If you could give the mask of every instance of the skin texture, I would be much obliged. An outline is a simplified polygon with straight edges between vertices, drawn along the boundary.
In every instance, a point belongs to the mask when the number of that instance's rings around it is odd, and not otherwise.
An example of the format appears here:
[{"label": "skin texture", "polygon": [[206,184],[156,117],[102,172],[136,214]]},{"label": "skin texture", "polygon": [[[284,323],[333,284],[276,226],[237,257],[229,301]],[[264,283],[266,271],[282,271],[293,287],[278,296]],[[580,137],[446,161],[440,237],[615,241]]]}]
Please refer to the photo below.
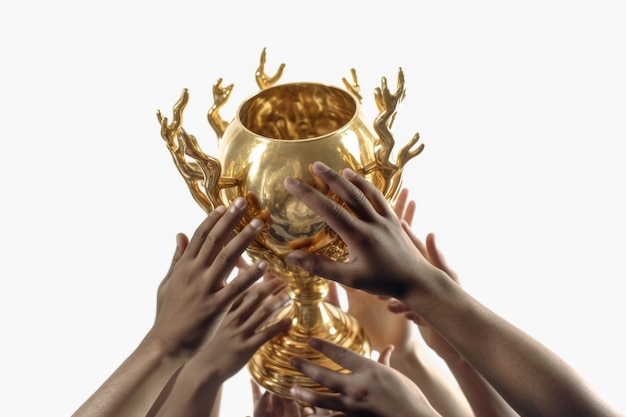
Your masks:
[{"label": "skin texture", "polygon": [[252,381],[251,382],[254,411],[253,417],[298,417],[303,414],[300,409],[298,403],[293,400],[275,395],[268,391],[262,393],[259,385]]},{"label": "skin texture", "polygon": [[[421,390],[433,406],[440,414],[450,417],[464,417],[473,416],[472,409],[456,381],[449,376],[418,339],[416,333],[416,324],[402,314],[397,314],[388,308],[390,302],[388,298],[376,296],[365,291],[359,290],[344,286],[348,302],[348,313],[355,317],[363,327],[375,351],[380,352],[388,345],[393,345],[394,349],[390,357],[390,365],[411,379]],[[401,190],[393,208],[396,216],[404,222],[411,223],[415,212],[415,202],[408,199],[409,192],[406,188]],[[331,288],[335,288],[335,283],[330,281]]]},{"label": "skin texture", "polygon": [[277,322],[271,323],[271,317],[288,300],[283,291],[285,283],[280,280],[270,280],[253,285],[238,298],[224,319],[216,333],[199,352],[184,365],[178,374],[168,393],[163,391],[162,396],[166,397],[159,409],[155,414],[149,413],[148,417],[154,415],[158,417],[176,416],[181,417],[202,417],[212,410],[220,388],[225,381],[236,373],[245,365],[260,346],[291,325],[289,319],[283,319]]},{"label": "skin texture", "polygon": [[[403,316],[417,324],[423,339],[429,347],[439,355],[447,365],[458,382],[475,415],[483,417],[513,417],[518,415],[504,400],[486,380],[480,376],[448,342],[431,326],[417,314],[409,309],[406,305],[397,300],[390,300],[388,304],[389,311]],[[429,262],[446,273],[452,280],[458,284],[457,274],[449,267],[443,255],[436,245],[434,234],[427,234],[426,245],[416,236],[410,228],[410,224],[403,222],[403,227],[415,245]]]},{"label": "skin texture", "polygon": [[389,346],[383,349],[377,362],[329,341],[314,338],[310,340],[310,345],[343,367],[350,370],[349,374],[340,373],[318,365],[301,358],[292,358],[291,362],[293,366],[319,383],[332,389],[334,393],[325,393],[299,387],[292,388],[291,392],[294,397],[323,408],[337,411],[333,415],[344,416],[440,416],[415,384],[401,373],[387,365],[394,346]]},{"label": "skin texture", "polygon": [[243,290],[249,287],[262,276],[268,266],[261,262],[239,273],[227,285],[226,280],[242,253],[261,231],[264,223],[258,219],[253,220],[236,236],[233,231],[244,213],[246,205],[245,199],[238,199],[228,209],[219,206],[200,224],[190,240],[182,232],[176,236],[177,245],[170,268],[160,285],[157,294],[157,308],[155,322],[139,345],[102,385],[78,409],[72,417],[116,417],[128,415],[144,416],[150,408],[165,385],[177,369],[196,353],[202,344],[212,336],[232,304]]},{"label": "skin texture", "polygon": [[285,261],[350,287],[398,299],[435,329],[500,395],[521,416],[618,416],[617,412],[611,409],[567,363],[539,342],[477,301],[443,271],[430,263],[411,241],[397,216],[379,191],[362,177],[347,169],[341,175],[319,162],[312,165],[312,172],[347,205],[349,211],[311,187],[292,178],[285,179],[285,188],[320,215],[348,246],[350,259],[345,263],[336,262],[313,253],[302,251],[291,252]]}]

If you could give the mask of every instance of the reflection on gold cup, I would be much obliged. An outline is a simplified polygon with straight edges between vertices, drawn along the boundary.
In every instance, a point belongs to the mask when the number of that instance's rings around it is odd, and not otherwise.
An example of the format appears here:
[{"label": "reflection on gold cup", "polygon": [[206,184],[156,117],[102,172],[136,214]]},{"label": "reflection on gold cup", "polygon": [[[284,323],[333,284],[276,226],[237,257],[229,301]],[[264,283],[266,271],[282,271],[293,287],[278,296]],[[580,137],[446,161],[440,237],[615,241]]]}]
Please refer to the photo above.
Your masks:
[{"label": "reflection on gold cup", "polygon": [[424,145],[415,146],[419,139],[418,133],[399,151],[395,163],[390,161],[394,140],[390,130],[399,104],[405,96],[403,72],[399,70],[397,92],[388,91],[386,79],[382,78],[381,87],[374,91],[379,113],[372,124],[376,135],[368,127],[368,122],[361,109],[361,96],[354,69],[351,83],[343,79],[345,89],[318,83],[307,82],[275,85],[282,74],[284,63],[273,77],[268,76],[264,69],[266,53],[263,49],[256,78],[260,91],[243,102],[231,122],[224,121],[219,115],[219,110],[227,101],[234,85],[223,87],[220,78],[213,87],[214,104],[208,112],[208,120],[218,136],[219,158],[203,154],[194,136],[182,129],[182,114],[189,97],[186,88],[174,106],[172,122],[157,112],[162,135],[181,174],[198,204],[208,213],[221,204],[229,205],[238,196],[246,196],[249,208],[239,228],[258,215],[267,220],[266,228],[246,252],[253,259],[264,259],[268,261],[271,273],[287,282],[293,302],[278,313],[276,320],[288,316],[292,322],[290,328],[261,347],[249,362],[248,369],[257,382],[275,394],[289,398],[291,386],[298,385],[322,391],[327,390],[288,365],[292,356],[301,356],[337,371],[346,372],[341,367],[307,345],[310,337],[327,339],[365,355],[371,354],[367,336],[355,319],[339,308],[324,301],[328,291],[328,281],[284,262],[285,254],[294,249],[302,249],[322,254],[338,261],[348,259],[347,247],[321,218],[285,190],[283,183],[284,177],[291,176],[318,188],[332,198],[330,191],[320,186],[310,171],[310,165],[318,159],[337,171],[349,167],[377,186],[389,201],[393,203],[401,184],[402,170],[406,162],[420,153]]}]

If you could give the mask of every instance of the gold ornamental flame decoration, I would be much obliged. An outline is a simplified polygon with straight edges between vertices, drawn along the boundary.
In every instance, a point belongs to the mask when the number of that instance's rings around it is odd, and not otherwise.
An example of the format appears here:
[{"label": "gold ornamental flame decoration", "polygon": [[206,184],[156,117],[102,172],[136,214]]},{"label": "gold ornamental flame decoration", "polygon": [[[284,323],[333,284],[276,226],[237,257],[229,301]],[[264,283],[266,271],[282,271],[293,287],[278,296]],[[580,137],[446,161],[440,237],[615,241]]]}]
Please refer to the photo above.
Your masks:
[{"label": "gold ornamental flame decoration", "polygon": [[213,85],[213,103],[207,114],[208,122],[217,135],[219,157],[209,156],[202,151],[195,137],[183,129],[183,112],[189,100],[189,91],[184,89],[174,107],[171,121],[157,110],[162,136],[180,173],[197,203],[208,213],[220,205],[228,205],[240,195],[248,200],[248,208],[237,231],[257,215],[267,221],[265,229],[246,251],[252,260],[266,259],[271,273],[287,282],[292,302],[277,314],[276,320],[289,316],[292,323],[289,329],[263,345],[248,363],[248,370],[258,383],[277,395],[288,397],[290,388],[297,385],[324,391],[328,390],[289,366],[289,360],[293,355],[302,356],[319,364],[341,372],[345,370],[307,345],[311,336],[327,339],[367,356],[371,353],[368,337],[355,319],[339,308],[325,301],[328,291],[328,280],[283,262],[285,255],[295,249],[304,249],[324,255],[338,261],[346,260],[349,255],[345,244],[322,219],[284,189],[283,181],[286,176],[296,177],[334,198],[333,194],[311,174],[310,165],[319,159],[335,170],[351,168],[374,184],[393,203],[401,186],[403,169],[407,162],[423,151],[418,132],[398,152],[395,162],[391,161],[395,141],[391,131],[398,107],[406,95],[404,73],[399,68],[396,92],[390,92],[385,76],[373,93],[379,114],[373,120],[373,133],[361,108],[362,96],[355,69],[351,69],[351,81],[342,78],[344,88],[312,82],[278,84],[286,64],[281,64],[272,77],[265,72],[266,49],[263,49],[255,77],[260,91],[242,102],[232,122],[225,121],[219,113],[231,95],[234,85],[223,86],[221,77]]}]

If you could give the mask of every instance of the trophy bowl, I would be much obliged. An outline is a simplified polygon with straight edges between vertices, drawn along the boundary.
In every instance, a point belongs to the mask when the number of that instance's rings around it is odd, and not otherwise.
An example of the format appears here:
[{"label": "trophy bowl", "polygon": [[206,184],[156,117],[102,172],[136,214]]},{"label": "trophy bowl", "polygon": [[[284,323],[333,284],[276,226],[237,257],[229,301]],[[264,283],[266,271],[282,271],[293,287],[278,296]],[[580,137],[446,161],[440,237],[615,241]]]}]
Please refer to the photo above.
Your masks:
[{"label": "trophy bowl", "polygon": [[267,221],[263,231],[246,251],[252,260],[268,260],[270,274],[287,282],[292,301],[276,315],[275,320],[290,317],[291,327],[261,347],[247,364],[250,374],[259,384],[277,395],[288,397],[290,388],[297,385],[323,391],[328,390],[291,367],[289,361],[292,356],[301,356],[321,365],[342,372],[348,372],[307,345],[311,336],[326,339],[367,356],[371,353],[368,337],[355,319],[340,308],[325,301],[329,281],[283,261],[286,254],[297,248],[321,254],[337,261],[345,261],[349,255],[345,244],[319,216],[286,191],[283,185],[284,177],[291,176],[309,184],[333,198],[333,194],[316,179],[310,169],[312,163],[319,160],[335,170],[350,168],[364,177],[382,191],[390,203],[394,201],[401,184],[402,170],[406,162],[421,152],[424,145],[415,146],[419,139],[418,133],[399,151],[395,162],[390,162],[394,141],[391,130],[397,107],[405,96],[403,72],[399,70],[397,92],[391,93],[383,76],[380,88],[375,89],[375,100],[380,113],[373,121],[373,131],[368,127],[371,123],[362,110],[360,90],[354,69],[351,83],[343,79],[344,88],[313,82],[276,84],[282,74],[284,63],[272,78],[265,73],[266,50],[263,50],[256,78],[260,91],[244,100],[230,123],[222,119],[218,112],[229,98],[233,85],[223,87],[221,78],[213,86],[214,104],[208,112],[208,120],[218,136],[218,157],[206,155],[200,148],[195,137],[182,128],[182,114],[190,96],[185,88],[174,108],[171,122],[158,111],[157,116],[161,126],[161,134],[194,198],[207,213],[219,205],[227,205],[240,196],[246,197],[249,206],[238,230],[258,215]]}]

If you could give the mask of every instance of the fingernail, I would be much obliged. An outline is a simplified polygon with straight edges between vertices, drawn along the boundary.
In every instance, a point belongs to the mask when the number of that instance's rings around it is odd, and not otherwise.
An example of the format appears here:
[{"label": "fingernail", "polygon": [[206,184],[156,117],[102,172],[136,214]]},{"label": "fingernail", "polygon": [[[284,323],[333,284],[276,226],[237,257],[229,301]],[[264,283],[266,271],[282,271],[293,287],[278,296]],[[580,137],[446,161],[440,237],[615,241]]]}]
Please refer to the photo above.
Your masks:
[{"label": "fingernail", "polygon": [[244,209],[246,205],[246,201],[243,197],[239,197],[235,199],[232,206],[231,207],[231,211],[234,212],[238,210]]},{"label": "fingernail", "polygon": [[224,205],[220,205],[220,206],[215,207],[213,211],[221,214],[222,213],[226,211],[226,207]]},{"label": "fingernail", "polygon": [[294,186],[298,185],[299,181],[296,179],[292,177],[286,177],[284,181],[284,185],[287,187],[288,186]]},{"label": "fingernail", "polygon": [[268,265],[267,261],[263,260],[264,261],[260,261],[257,265],[257,268],[261,271],[265,271],[267,269]]},{"label": "fingernail", "polygon": [[309,340],[309,345],[314,348],[319,350],[320,346],[321,346],[319,341],[317,338],[313,337],[310,339]]},{"label": "fingernail", "polygon": [[251,220],[249,224],[253,229],[259,229],[263,224],[263,223],[259,218],[255,218]]},{"label": "fingernail", "polygon": [[353,170],[349,168],[344,168],[342,172],[344,176],[348,178],[352,178],[356,177],[356,174]]},{"label": "fingernail", "polygon": [[313,165],[313,169],[319,172],[325,172],[329,170],[330,168],[326,165],[323,163],[319,161],[316,161]]},{"label": "fingernail", "polygon": [[300,266],[301,266],[301,263],[299,259],[294,257],[292,258],[288,256],[285,258],[285,262],[293,265]]}]

